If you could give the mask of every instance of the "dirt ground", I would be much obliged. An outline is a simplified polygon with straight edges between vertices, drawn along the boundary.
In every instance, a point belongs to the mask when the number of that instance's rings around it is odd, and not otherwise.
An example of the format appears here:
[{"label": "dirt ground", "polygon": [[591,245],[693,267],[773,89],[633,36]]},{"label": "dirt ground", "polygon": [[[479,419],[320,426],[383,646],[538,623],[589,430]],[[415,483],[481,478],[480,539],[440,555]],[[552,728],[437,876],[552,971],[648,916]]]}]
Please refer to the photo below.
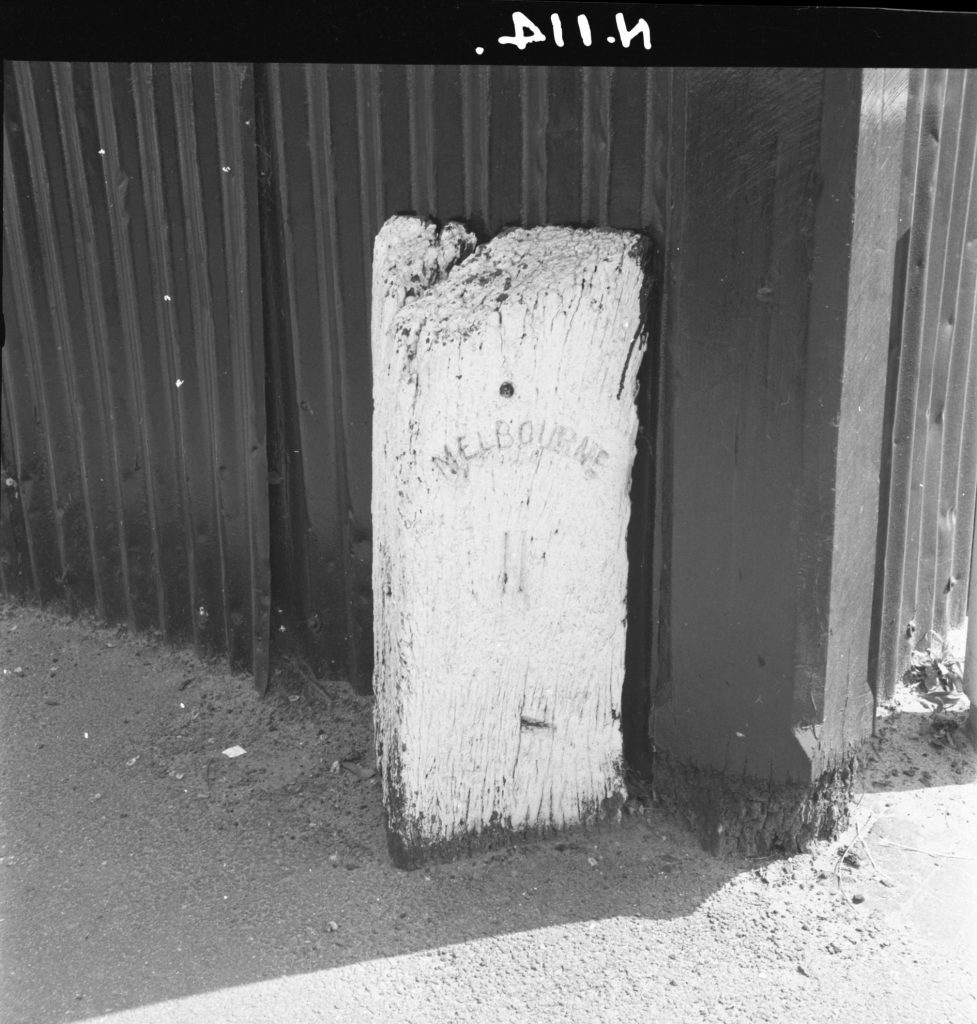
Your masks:
[{"label": "dirt ground", "polygon": [[311,686],[285,666],[268,698],[258,699],[248,679],[146,639],[24,608],[0,606],[0,1017],[5,1024],[103,1020],[124,1024],[194,1021],[444,1022],[471,1021],[851,1022],[977,1023],[977,803],[977,758],[959,728],[966,712],[933,716],[907,692],[880,713],[877,734],[865,747],[853,828],[837,841],[785,860],[716,861],[654,807],[613,825],[408,873],[389,863],[372,749],[371,703],[337,682]]}]

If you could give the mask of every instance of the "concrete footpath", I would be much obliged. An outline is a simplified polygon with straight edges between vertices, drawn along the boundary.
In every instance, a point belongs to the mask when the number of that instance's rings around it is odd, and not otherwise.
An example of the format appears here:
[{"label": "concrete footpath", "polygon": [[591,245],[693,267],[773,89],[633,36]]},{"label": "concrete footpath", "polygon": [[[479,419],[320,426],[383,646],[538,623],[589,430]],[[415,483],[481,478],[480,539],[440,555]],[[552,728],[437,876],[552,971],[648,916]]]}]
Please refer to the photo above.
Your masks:
[{"label": "concrete footpath", "polygon": [[1,1024],[217,1022],[400,1022],[502,1021],[813,1022],[870,1019],[876,1024],[964,1024],[977,1020],[975,755],[961,740],[954,719],[891,709],[866,751],[854,828],[837,842],[786,860],[715,861],[654,807],[612,826],[406,873],[389,864],[372,755],[371,703],[339,684],[310,685],[295,666],[282,665],[270,697],[260,701],[246,679],[150,640],[31,610],[0,606],[0,1020]]}]

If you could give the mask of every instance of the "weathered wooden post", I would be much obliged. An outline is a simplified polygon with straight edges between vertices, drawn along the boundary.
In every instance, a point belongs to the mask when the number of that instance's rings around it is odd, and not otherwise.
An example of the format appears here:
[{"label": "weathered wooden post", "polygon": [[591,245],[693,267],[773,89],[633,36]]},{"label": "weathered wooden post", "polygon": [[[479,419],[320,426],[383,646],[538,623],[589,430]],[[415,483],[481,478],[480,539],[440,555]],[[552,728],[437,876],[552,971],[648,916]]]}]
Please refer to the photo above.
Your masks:
[{"label": "weathered wooden post", "polygon": [[889,331],[907,81],[905,71],[737,68],[676,71],[671,95],[667,263],[664,404],[663,624],[657,650],[654,785],[662,803],[675,809],[716,852],[791,851],[831,834],[847,821],[856,751],[872,728],[874,704],[868,669],[875,568]]},{"label": "weathered wooden post", "polygon": [[374,548],[376,732],[391,855],[403,866],[520,833],[535,834],[616,813],[623,799],[619,710],[624,667],[629,489],[637,426],[634,385],[645,342],[643,317],[645,241],[634,233],[548,227],[507,231],[471,254],[474,240],[452,224],[439,233],[430,223],[403,216],[386,222],[375,243],[373,294],[374,420]]}]

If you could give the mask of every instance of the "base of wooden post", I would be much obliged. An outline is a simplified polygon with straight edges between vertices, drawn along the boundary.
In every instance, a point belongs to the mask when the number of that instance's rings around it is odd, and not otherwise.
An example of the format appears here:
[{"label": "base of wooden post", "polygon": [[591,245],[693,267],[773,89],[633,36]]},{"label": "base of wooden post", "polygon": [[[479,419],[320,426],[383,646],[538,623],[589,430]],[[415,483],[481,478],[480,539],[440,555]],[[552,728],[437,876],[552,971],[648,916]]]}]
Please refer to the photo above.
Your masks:
[{"label": "base of wooden post", "polygon": [[831,839],[848,826],[853,792],[855,760],[853,756],[812,783],[774,783],[751,777],[732,778],[716,771],[702,769],[673,760],[659,752],[655,758],[654,793],[662,807],[689,826],[708,850],[718,856],[742,855],[791,854],[805,851],[813,841]]},{"label": "base of wooden post", "polygon": [[[493,822],[476,831],[456,832],[450,839],[432,842],[425,839],[420,830],[412,830],[402,821],[397,822],[395,810],[387,810],[387,843],[389,855],[395,867],[406,870],[418,869],[426,864],[449,862],[462,857],[555,837],[566,834],[568,828],[542,824],[529,828],[516,828],[509,819]],[[602,800],[599,804],[583,812],[579,823],[573,827],[591,828],[620,820],[625,798],[618,793]]]}]

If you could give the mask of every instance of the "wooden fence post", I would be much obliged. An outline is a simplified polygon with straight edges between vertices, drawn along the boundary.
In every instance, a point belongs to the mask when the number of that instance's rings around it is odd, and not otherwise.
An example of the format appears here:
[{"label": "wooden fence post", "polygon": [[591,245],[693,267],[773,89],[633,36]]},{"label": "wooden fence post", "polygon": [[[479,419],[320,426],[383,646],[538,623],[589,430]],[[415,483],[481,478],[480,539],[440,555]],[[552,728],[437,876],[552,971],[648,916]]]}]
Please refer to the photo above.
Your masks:
[{"label": "wooden fence post", "polygon": [[393,218],[378,234],[374,262],[374,556],[376,733],[391,854],[401,866],[523,834],[537,834],[616,813],[624,799],[619,718],[625,647],[629,486],[637,430],[636,377],[644,346],[645,240],[633,233],[548,227],[507,231],[468,257],[472,239],[451,224],[441,232],[417,219]]},{"label": "wooden fence post", "polygon": [[888,341],[907,79],[905,71],[770,69],[704,69],[675,72],[670,130],[665,352],[663,591],[667,594],[653,726],[656,792],[716,850],[752,853],[803,848],[813,838],[829,836],[847,820],[855,752],[873,724],[873,696],[868,670]]}]

